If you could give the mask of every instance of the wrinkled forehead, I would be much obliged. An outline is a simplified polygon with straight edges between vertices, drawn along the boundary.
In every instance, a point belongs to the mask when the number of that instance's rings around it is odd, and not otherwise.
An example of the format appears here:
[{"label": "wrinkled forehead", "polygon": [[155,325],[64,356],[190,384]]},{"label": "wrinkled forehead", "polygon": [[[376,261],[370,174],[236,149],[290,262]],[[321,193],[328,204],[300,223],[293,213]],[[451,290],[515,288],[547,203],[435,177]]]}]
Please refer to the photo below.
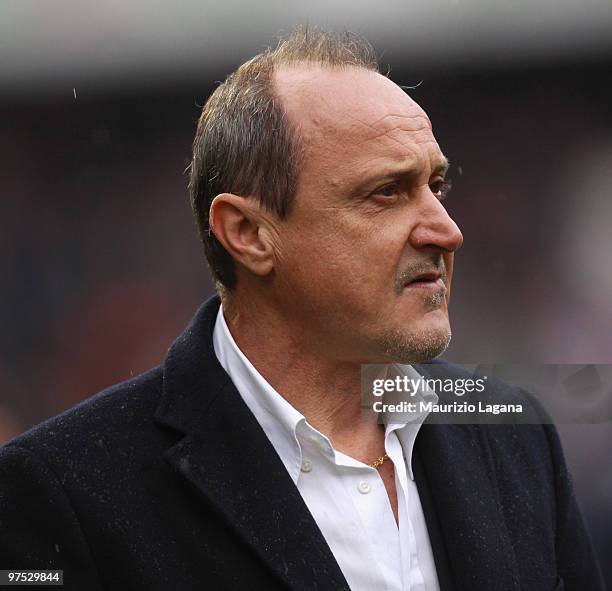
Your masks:
[{"label": "wrinkled forehead", "polygon": [[340,146],[357,145],[366,142],[388,143],[391,149],[394,143],[400,143],[397,147],[401,152],[402,144],[435,142],[429,119],[423,109],[392,81],[378,73],[357,67],[325,67],[307,64],[279,68],[275,74],[275,88],[290,119],[298,125],[307,146],[336,144]]}]

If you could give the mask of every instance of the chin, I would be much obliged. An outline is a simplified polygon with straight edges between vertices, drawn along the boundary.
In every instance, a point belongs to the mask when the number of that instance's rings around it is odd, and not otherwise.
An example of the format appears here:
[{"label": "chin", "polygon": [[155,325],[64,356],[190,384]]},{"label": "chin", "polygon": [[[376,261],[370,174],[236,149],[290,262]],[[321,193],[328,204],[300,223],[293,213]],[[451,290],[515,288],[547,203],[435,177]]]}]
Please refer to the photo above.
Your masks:
[{"label": "chin", "polygon": [[427,362],[440,356],[449,346],[452,335],[448,318],[445,313],[442,318],[428,318],[418,323],[389,330],[383,336],[380,343],[387,359],[391,362],[406,364]]}]

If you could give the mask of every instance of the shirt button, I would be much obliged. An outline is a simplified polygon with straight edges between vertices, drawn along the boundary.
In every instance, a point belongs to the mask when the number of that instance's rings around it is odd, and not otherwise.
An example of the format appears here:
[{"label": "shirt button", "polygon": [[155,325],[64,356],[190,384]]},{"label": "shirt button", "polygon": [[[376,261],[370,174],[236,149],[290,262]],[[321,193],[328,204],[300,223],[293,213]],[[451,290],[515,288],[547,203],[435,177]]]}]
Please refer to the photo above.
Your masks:
[{"label": "shirt button", "polygon": [[301,467],[301,471],[306,473],[311,471],[312,469],[312,464],[310,460],[305,459],[305,460],[302,461]]},{"label": "shirt button", "polygon": [[368,494],[371,490],[371,488],[369,484],[365,481],[361,481],[358,485],[358,489],[360,493],[364,494]]}]

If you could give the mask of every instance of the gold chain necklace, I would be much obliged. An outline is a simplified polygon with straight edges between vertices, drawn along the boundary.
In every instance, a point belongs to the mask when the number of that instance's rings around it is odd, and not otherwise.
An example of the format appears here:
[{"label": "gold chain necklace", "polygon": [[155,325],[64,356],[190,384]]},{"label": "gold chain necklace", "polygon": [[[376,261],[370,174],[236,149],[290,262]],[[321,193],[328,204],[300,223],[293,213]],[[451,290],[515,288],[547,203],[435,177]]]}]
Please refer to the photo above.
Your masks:
[{"label": "gold chain necklace", "polygon": [[387,453],[385,453],[385,454],[373,462],[374,463],[369,464],[369,466],[376,469],[381,466],[388,457]]}]

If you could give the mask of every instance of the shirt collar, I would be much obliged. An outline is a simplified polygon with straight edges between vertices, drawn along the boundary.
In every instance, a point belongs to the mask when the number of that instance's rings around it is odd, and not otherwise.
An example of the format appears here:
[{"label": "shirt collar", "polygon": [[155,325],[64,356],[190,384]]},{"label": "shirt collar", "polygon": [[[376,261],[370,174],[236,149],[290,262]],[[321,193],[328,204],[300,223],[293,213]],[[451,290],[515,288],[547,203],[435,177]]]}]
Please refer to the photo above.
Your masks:
[{"label": "shirt collar", "polygon": [[[261,426],[280,458],[295,484],[299,478],[302,459],[302,453],[297,434],[317,441],[327,455],[333,456],[334,451],[328,438],[309,425],[304,416],[277,392],[256,369],[238,347],[226,323],[221,305],[218,312],[213,333],[213,346],[220,364],[228,374],[242,398]],[[385,427],[385,443],[393,431],[400,440],[404,454],[407,460],[408,474],[413,481],[412,454],[417,434],[427,414],[415,415],[409,422],[401,415],[396,421],[383,416]],[[388,371],[399,373],[415,379],[421,377],[411,365],[390,365]],[[432,396],[438,401],[434,391],[428,390],[421,393],[426,398]]]},{"label": "shirt collar", "polygon": [[[393,430],[399,439],[405,456],[409,477],[414,481],[414,475],[412,465],[412,456],[416,438],[421,427],[428,415],[429,411],[423,411],[416,413],[404,413],[382,414],[382,420],[386,427],[386,439]],[[406,376],[415,383],[421,384],[411,399],[413,402],[430,401],[435,404],[438,400],[437,394],[427,384],[419,373],[410,364],[390,364],[384,367],[385,375],[380,377],[392,378],[398,375],[401,377]]]}]

